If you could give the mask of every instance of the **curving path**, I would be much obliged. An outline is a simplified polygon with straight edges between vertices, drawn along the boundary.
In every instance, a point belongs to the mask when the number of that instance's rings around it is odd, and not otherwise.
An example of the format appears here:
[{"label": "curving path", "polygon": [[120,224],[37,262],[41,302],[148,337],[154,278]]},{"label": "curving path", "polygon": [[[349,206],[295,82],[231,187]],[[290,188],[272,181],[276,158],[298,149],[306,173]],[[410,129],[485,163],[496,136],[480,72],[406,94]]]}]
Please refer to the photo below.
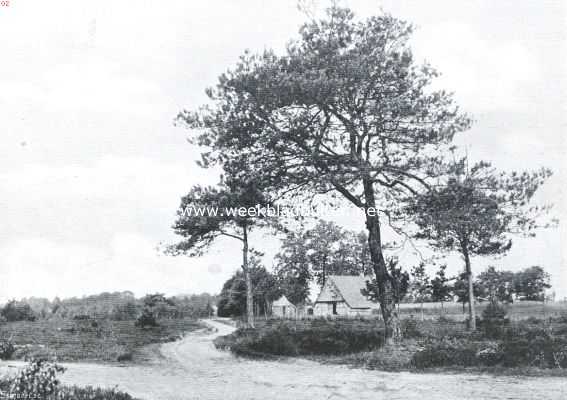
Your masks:
[{"label": "curving path", "polygon": [[230,400],[256,399],[261,400],[294,399],[389,399],[449,400],[460,399],[530,399],[567,399],[567,380],[563,378],[495,377],[484,375],[456,374],[415,374],[406,372],[394,373],[356,369],[341,366],[325,365],[303,360],[271,361],[258,361],[235,358],[229,353],[216,350],[211,342],[216,336],[228,334],[233,330],[230,326],[207,319],[206,323],[216,329],[215,333],[200,331],[189,334],[180,341],[166,344],[161,347],[161,357],[146,365],[121,367],[97,364],[66,364],[68,371],[61,377],[64,383],[86,386],[117,387],[140,399],[157,400],[217,399]]}]

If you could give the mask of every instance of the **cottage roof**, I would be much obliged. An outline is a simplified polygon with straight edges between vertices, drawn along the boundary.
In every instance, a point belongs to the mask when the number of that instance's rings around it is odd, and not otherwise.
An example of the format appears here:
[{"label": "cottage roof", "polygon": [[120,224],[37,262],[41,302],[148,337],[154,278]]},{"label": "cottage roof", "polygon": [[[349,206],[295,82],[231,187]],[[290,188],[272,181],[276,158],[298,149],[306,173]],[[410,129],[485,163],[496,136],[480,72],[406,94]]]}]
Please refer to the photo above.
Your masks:
[{"label": "cottage roof", "polygon": [[285,295],[282,295],[281,297],[272,303],[272,306],[276,306],[283,307],[281,306],[291,307],[295,307],[295,305],[288,300]]},{"label": "cottage roof", "polygon": [[376,304],[366,298],[361,292],[362,289],[366,288],[366,282],[370,278],[359,276],[329,275],[326,284],[332,284],[350,308],[375,308]]}]

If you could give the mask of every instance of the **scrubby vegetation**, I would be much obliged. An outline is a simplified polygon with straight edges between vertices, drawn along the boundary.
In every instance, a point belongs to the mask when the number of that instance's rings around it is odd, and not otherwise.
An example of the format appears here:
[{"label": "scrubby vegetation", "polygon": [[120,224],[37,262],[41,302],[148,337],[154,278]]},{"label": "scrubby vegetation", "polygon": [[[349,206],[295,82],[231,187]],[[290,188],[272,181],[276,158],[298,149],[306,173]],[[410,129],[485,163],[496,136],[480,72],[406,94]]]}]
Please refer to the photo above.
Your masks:
[{"label": "scrubby vegetation", "polygon": [[376,363],[376,354],[350,359],[351,363],[371,368],[390,369],[389,366],[400,367],[399,358],[403,358],[403,369],[424,370],[433,368],[486,370],[496,372],[504,372],[511,369],[518,373],[530,373],[536,370],[541,373],[545,370],[555,369],[560,371],[567,367],[567,318],[530,319],[512,323],[498,310],[485,312],[478,331],[473,333],[466,331],[464,323],[444,321],[424,321],[417,324],[418,335],[414,335],[414,339],[407,339],[398,348],[403,355],[390,364]]},{"label": "scrubby vegetation", "polygon": [[35,314],[28,303],[14,300],[10,300],[5,306],[0,309],[0,315],[2,316],[2,320],[6,322],[21,321],[33,321],[37,318]]},{"label": "scrubby vegetation", "polygon": [[12,378],[0,378],[0,392],[7,396],[7,398],[24,399],[61,400],[134,400],[131,396],[126,393],[111,389],[104,389],[88,387],[84,388],[80,388],[75,386],[61,386],[58,377],[59,374],[64,373],[65,368],[53,362],[48,361],[44,359],[37,359],[32,361]]},{"label": "scrubby vegetation", "polygon": [[239,329],[231,335],[219,338],[215,342],[216,348],[226,348],[236,354],[251,357],[284,356],[306,356],[323,362],[345,364],[372,369],[425,371],[438,369],[484,371],[503,373],[510,371],[517,373],[561,374],[567,367],[567,316],[539,319],[534,317],[518,322],[510,322],[503,307],[495,305],[486,308],[476,333],[468,331],[465,322],[442,317],[422,321],[415,318],[406,318],[402,322],[403,341],[392,346],[382,346],[382,327],[379,321],[369,320],[338,319],[334,320],[319,319],[299,321],[269,321],[256,329]]},{"label": "scrubby vegetation", "polygon": [[0,359],[30,359],[40,357],[56,357],[61,361],[112,361],[127,362],[145,358],[142,349],[147,345],[172,341],[180,338],[184,333],[202,327],[196,319],[211,314],[214,297],[205,293],[200,295],[168,297],[158,293],[136,298],[129,292],[115,292],[77,298],[48,300],[39,298],[12,300],[0,308]]},{"label": "scrubby vegetation", "polygon": [[124,292],[104,293],[77,298],[77,297],[62,299],[56,298],[52,300],[32,297],[19,300],[12,300],[0,308],[0,322],[31,321],[42,319],[60,318],[65,319],[105,319],[118,321],[133,320],[139,317],[150,302],[155,317],[159,319],[192,318],[200,318],[210,316],[212,312],[212,305],[216,303],[216,297],[206,293],[195,295],[166,297],[161,293],[149,294],[141,298],[136,298],[131,292],[125,291]]},{"label": "scrubby vegetation", "polygon": [[61,361],[130,361],[138,357],[143,358],[142,349],[149,344],[167,342],[179,339],[186,332],[201,328],[203,326],[194,319],[165,319],[159,320],[159,326],[140,328],[135,326],[135,320],[117,321],[102,319],[67,319],[53,318],[48,320],[26,321],[13,322],[0,325],[0,337],[11,337],[14,350],[10,355],[12,359],[28,359],[36,357],[56,357]]},{"label": "scrubby vegetation", "polygon": [[0,339],[0,360],[6,360],[10,359],[15,351],[15,348],[12,342],[12,340],[8,339]]},{"label": "scrubby vegetation", "polygon": [[410,364],[417,369],[454,366],[465,367],[490,367],[499,366],[509,368],[514,367],[535,367],[544,369],[553,368],[563,369],[567,367],[567,324],[554,320],[540,320],[533,324],[519,324],[501,327],[497,332],[491,324],[488,331],[468,335],[456,334],[440,337],[429,337],[419,344],[423,347],[414,353]]},{"label": "scrubby vegetation", "polygon": [[374,320],[355,320],[351,319],[339,320],[314,319],[301,321],[273,320],[265,325],[260,329],[239,329],[230,335],[217,338],[214,343],[217,348],[228,349],[238,355],[256,357],[285,356],[312,355],[330,355],[343,354],[371,350],[380,347],[383,343],[384,333]]}]

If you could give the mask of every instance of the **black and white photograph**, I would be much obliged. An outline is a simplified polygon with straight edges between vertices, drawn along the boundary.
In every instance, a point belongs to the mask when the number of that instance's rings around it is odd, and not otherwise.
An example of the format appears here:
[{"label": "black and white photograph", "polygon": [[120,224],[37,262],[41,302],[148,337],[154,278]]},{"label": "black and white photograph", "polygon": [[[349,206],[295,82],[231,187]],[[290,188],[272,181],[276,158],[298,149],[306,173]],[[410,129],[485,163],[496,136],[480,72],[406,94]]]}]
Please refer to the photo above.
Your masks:
[{"label": "black and white photograph", "polygon": [[0,400],[497,400],[567,400],[567,4],[562,0],[113,0],[0,0]]}]

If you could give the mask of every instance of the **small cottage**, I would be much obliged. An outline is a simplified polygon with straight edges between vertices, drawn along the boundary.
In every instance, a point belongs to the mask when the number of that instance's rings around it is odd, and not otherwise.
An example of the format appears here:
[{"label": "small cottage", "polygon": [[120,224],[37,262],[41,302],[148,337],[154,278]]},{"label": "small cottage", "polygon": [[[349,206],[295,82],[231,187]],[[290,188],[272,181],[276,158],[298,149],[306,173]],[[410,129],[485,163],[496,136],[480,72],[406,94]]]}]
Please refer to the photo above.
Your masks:
[{"label": "small cottage", "polygon": [[281,297],[272,303],[272,315],[276,317],[286,318],[295,317],[297,316],[297,307],[288,300],[284,294]]},{"label": "small cottage", "polygon": [[379,305],[371,301],[360,292],[366,288],[366,282],[369,278],[358,276],[346,276],[332,275],[327,277],[324,285],[314,305],[314,314],[317,316],[328,316],[337,315],[346,316],[369,315],[376,313],[379,309]]}]

